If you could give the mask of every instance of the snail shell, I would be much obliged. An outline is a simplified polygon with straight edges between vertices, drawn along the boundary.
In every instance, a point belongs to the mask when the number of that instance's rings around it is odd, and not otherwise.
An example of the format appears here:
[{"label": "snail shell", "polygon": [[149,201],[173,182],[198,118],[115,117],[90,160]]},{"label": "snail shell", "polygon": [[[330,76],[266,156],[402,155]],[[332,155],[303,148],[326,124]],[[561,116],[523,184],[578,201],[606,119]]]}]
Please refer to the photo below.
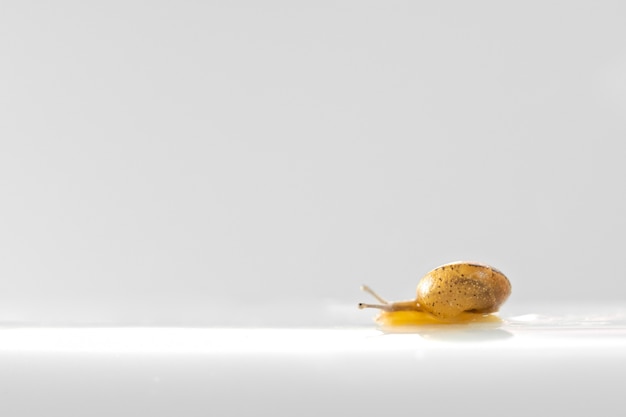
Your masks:
[{"label": "snail shell", "polygon": [[440,266],[427,273],[420,281],[417,287],[417,294],[416,301],[423,311],[427,312],[438,318],[447,319],[452,318],[463,312],[469,312],[485,314],[496,312],[509,296],[511,292],[510,282],[502,272],[490,266],[481,264],[460,262]]}]

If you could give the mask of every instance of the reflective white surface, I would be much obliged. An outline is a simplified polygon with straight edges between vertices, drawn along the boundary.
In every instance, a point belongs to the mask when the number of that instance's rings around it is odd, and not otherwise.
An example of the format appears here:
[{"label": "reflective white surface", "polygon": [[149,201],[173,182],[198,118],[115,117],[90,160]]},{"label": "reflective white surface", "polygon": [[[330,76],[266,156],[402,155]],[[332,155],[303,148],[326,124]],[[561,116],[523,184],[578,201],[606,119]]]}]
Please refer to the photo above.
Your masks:
[{"label": "reflective white surface", "polygon": [[0,328],[0,415],[7,416],[145,416],[270,415],[274,416],[365,415],[388,415],[395,413],[418,415],[449,415],[453,413],[492,415],[617,415],[624,409],[623,382],[626,371],[626,314],[614,309],[612,314],[547,315],[529,314],[505,318],[501,326],[426,326],[410,333],[386,333],[372,326],[321,328],[147,328],[120,327],[62,328],[10,327]]}]

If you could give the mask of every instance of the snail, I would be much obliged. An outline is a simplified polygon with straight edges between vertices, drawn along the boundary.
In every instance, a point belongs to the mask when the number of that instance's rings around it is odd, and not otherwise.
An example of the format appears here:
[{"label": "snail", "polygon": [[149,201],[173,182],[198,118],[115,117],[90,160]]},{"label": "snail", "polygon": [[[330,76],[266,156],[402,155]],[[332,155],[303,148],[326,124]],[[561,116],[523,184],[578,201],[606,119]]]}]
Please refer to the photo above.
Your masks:
[{"label": "snail", "polygon": [[437,267],[426,274],[417,285],[417,295],[415,300],[392,302],[386,301],[367,286],[363,286],[362,290],[369,293],[382,304],[359,303],[359,309],[376,308],[382,310],[381,315],[377,318],[378,322],[389,325],[417,324],[428,323],[449,322],[453,323],[489,319],[489,314],[498,311],[500,307],[507,299],[511,292],[511,284],[505,275],[497,269],[485,264],[462,262],[454,262]]}]

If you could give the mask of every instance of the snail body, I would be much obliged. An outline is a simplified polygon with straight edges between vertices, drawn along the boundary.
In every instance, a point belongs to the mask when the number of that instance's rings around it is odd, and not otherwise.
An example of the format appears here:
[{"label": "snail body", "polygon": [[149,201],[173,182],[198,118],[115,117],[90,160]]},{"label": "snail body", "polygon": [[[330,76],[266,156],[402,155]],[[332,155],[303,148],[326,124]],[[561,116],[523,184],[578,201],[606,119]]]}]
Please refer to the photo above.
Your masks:
[{"label": "snail body", "polygon": [[[468,321],[473,317],[485,315],[496,312],[509,296],[511,292],[511,284],[505,275],[497,269],[485,264],[462,262],[456,262],[440,266],[427,273],[418,283],[416,298],[410,301],[388,302],[376,294],[368,287],[364,286],[363,290],[374,296],[382,304],[372,304],[360,303],[358,308],[377,308],[382,310],[382,316],[390,323],[405,324],[407,317],[416,317],[415,312],[426,321]],[[396,315],[398,320],[393,320]]]}]

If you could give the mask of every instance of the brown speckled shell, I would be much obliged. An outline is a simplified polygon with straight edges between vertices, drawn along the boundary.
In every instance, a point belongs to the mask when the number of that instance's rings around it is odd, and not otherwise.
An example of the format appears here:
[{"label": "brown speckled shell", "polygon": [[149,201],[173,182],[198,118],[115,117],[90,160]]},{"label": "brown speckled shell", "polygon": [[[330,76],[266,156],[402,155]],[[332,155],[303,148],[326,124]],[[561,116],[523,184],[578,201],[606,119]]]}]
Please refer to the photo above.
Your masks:
[{"label": "brown speckled shell", "polygon": [[424,276],[420,281],[417,288],[417,301],[423,310],[441,319],[451,319],[463,312],[488,313],[496,312],[509,296],[511,292],[511,285],[506,276],[496,269],[490,266],[476,263],[457,262],[444,265],[434,269]]}]

